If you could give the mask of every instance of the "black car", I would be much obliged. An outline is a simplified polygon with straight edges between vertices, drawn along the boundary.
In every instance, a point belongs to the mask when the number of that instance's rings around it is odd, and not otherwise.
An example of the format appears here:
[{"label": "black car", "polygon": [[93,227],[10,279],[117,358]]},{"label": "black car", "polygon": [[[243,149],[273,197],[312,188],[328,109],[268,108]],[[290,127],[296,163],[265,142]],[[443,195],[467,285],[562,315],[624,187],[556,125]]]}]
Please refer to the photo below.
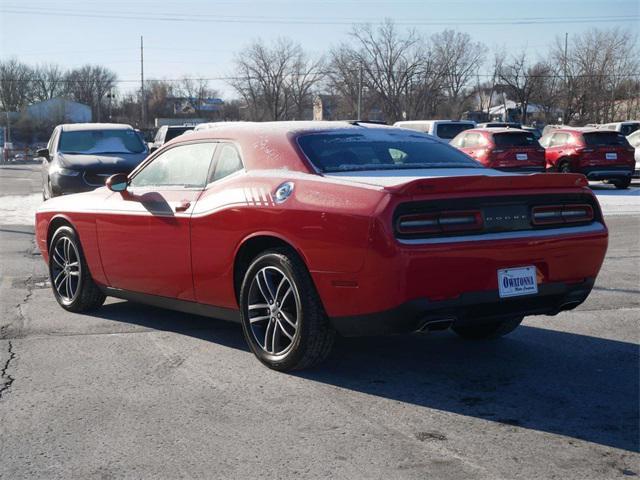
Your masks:
[{"label": "black car", "polygon": [[194,130],[195,126],[193,125],[189,126],[189,125],[176,126],[172,125],[170,126],[164,125],[159,128],[155,135],[154,140],[150,147],[151,152],[155,151],[167,142],[188,131]]},{"label": "black car", "polygon": [[43,199],[47,199],[58,195],[88,191],[103,186],[107,178],[116,173],[130,173],[148,154],[148,148],[138,132],[129,125],[123,124],[110,124],[85,123],[81,124],[64,124],[56,127],[49,141],[47,148],[38,150],[37,155],[42,158]]}]

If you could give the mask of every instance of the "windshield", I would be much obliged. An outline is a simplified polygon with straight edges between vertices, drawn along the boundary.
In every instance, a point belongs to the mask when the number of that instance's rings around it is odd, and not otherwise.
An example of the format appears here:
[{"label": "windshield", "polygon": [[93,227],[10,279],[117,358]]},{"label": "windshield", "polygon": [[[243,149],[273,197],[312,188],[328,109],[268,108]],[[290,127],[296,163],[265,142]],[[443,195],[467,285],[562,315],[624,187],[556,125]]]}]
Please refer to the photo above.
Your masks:
[{"label": "windshield", "polygon": [[117,130],[85,130],[62,132],[58,149],[61,153],[96,154],[119,153],[129,153],[136,154],[145,152],[145,146],[137,133],[133,130],[123,129]]},{"label": "windshield", "polygon": [[179,127],[169,128],[166,134],[165,138],[165,142],[167,142],[186,132],[192,130],[196,127],[188,126],[184,126],[186,127]]},{"label": "windshield", "polygon": [[448,124],[438,124],[436,134],[439,138],[448,139],[452,139],[457,136],[461,132],[473,128],[474,126],[473,124],[463,123],[452,123]]},{"label": "windshield", "polygon": [[327,133],[303,135],[298,138],[298,143],[305,154],[320,172],[342,172],[364,170],[386,170],[436,168],[482,168],[482,166],[460,151],[427,135],[400,129],[364,129],[356,133]]},{"label": "windshield", "polygon": [[539,144],[533,133],[527,132],[514,132],[512,133],[502,133],[494,134],[493,137],[495,145],[500,147],[507,146],[505,147],[515,146],[513,147],[531,146],[538,147]]},{"label": "windshield", "polygon": [[609,131],[607,132],[600,132],[586,133],[583,135],[585,144],[589,146],[625,146],[627,142],[626,138],[620,133],[613,131]]}]

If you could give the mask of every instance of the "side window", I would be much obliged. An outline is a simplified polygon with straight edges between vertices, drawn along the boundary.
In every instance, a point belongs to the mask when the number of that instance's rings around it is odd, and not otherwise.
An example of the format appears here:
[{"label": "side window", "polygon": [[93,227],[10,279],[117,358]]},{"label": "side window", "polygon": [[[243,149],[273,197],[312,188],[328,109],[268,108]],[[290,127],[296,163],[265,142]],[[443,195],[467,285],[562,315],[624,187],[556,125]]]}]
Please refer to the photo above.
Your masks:
[{"label": "side window", "polygon": [[469,133],[465,135],[464,147],[471,148],[478,146],[480,143],[480,134],[476,133]]},{"label": "side window", "polygon": [[550,146],[550,147],[554,147],[561,146],[566,144],[568,140],[568,134],[564,133],[554,133],[551,139]]},{"label": "side window", "polygon": [[454,138],[450,143],[452,146],[460,148],[464,145],[466,134],[460,134]]},{"label": "side window", "polygon": [[551,135],[546,135],[542,137],[541,137],[539,141],[540,145],[546,148],[550,146],[549,144],[550,144]]},{"label": "side window", "polygon": [[210,181],[215,181],[223,178],[233,173],[242,169],[243,165],[239,153],[235,147],[235,146],[229,143],[221,143],[218,149],[217,156],[216,154],[215,168],[211,177]]},{"label": "side window", "polygon": [[155,142],[162,142],[163,137],[166,130],[166,128],[162,127],[161,127],[156,134],[155,138],[154,139]]},{"label": "side window", "polygon": [[131,181],[132,187],[170,187],[201,188],[205,185],[213,154],[216,147],[216,143],[197,143],[193,144],[181,145],[169,149],[158,156],[149,164],[142,169]]}]

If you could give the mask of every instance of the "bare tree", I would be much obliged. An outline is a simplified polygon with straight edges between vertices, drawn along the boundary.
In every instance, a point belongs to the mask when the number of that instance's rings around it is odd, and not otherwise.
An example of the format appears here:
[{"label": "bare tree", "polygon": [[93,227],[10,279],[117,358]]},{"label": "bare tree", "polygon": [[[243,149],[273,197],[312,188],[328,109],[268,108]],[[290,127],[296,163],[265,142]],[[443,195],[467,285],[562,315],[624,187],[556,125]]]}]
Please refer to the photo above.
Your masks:
[{"label": "bare tree", "polygon": [[173,95],[174,91],[174,87],[172,83],[161,80],[153,80],[145,82],[145,95],[147,103],[147,110],[148,118],[168,117],[174,114],[173,110],[169,100]]},{"label": "bare tree", "polygon": [[416,99],[420,105],[424,91],[422,78],[430,75],[426,60],[429,52],[423,39],[411,30],[404,35],[399,33],[392,22],[388,20],[377,28],[370,25],[355,26],[351,34],[357,43],[353,53],[364,73],[366,85],[377,95],[386,118],[391,121],[414,116],[416,109]]},{"label": "bare tree", "polygon": [[36,67],[33,71],[33,77],[32,81],[33,91],[33,99],[39,101],[44,101],[64,95],[66,91],[65,73],[58,64],[44,64]]},{"label": "bare tree", "polygon": [[432,36],[431,42],[435,52],[436,61],[443,74],[443,87],[447,95],[453,116],[459,117],[464,107],[463,103],[468,99],[468,94],[465,94],[478,70],[484,62],[487,50],[485,46],[478,42],[473,42],[469,34],[446,30]]},{"label": "bare tree", "polygon": [[509,59],[498,63],[498,75],[508,94],[518,103],[521,110],[521,122],[526,124],[527,120],[528,109],[532,97],[536,95],[542,88],[545,77],[552,74],[548,65],[540,62],[531,65],[524,51],[519,54],[513,55]]},{"label": "bare tree", "polygon": [[218,92],[211,88],[208,80],[200,78],[194,79],[183,76],[177,88],[177,94],[188,99],[188,100],[195,110],[196,115],[201,116],[206,112],[205,108],[206,100],[210,98],[214,98],[218,96]]},{"label": "bare tree", "polygon": [[0,62],[0,101],[4,111],[16,111],[27,104],[32,99],[32,87],[33,71],[29,66],[20,62],[14,58]]},{"label": "bare tree", "polygon": [[116,83],[117,77],[115,73],[105,67],[87,65],[80,68],[72,70],[68,72],[65,79],[69,93],[75,101],[86,104],[91,106],[96,120],[101,122],[102,116],[102,105],[106,95],[114,89]]},{"label": "bare tree", "polygon": [[606,30],[592,29],[571,38],[565,47],[564,39],[557,38],[550,55],[555,64],[562,65],[562,75],[564,86],[562,96],[566,122],[572,121],[579,123],[605,122],[614,119],[617,113],[616,106],[623,97],[633,97],[635,92],[630,92],[624,87],[638,76],[640,68],[637,35],[628,30],[614,28]]},{"label": "bare tree", "polygon": [[309,60],[300,46],[285,38],[280,38],[270,46],[258,40],[241,51],[235,58],[235,77],[230,83],[247,103],[250,118],[258,120],[282,120],[301,115],[313,86],[319,81],[319,72],[322,62]]}]

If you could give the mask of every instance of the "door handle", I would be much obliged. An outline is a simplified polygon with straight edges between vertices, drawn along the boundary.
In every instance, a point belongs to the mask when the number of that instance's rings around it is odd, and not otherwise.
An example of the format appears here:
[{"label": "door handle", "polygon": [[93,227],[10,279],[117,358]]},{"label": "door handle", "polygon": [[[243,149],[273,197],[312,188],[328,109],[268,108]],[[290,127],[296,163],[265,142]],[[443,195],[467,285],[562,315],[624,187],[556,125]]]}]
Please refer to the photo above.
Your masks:
[{"label": "door handle", "polygon": [[191,203],[187,201],[184,201],[175,207],[175,211],[178,212],[183,212],[187,210],[191,205]]}]

